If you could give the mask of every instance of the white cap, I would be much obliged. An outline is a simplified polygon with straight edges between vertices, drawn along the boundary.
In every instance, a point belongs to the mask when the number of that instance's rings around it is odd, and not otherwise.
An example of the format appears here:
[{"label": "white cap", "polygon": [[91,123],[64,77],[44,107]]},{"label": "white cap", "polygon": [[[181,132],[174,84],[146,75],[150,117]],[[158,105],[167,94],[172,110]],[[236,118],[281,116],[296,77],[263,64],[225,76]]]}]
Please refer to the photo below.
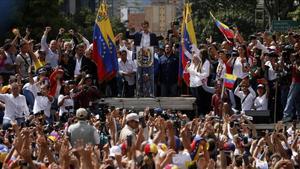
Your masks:
[{"label": "white cap", "polygon": [[259,88],[264,88],[264,85],[262,84],[260,84],[256,87]]},{"label": "white cap", "polygon": [[112,146],[109,151],[109,156],[111,157],[115,157],[116,153],[117,154],[121,155],[122,151],[120,147],[118,146]]},{"label": "white cap", "polygon": [[138,122],[139,122],[139,116],[135,113],[131,113],[127,115],[126,118],[126,122],[128,122],[132,120],[134,120]]},{"label": "white cap", "polygon": [[262,169],[268,169],[268,163],[264,161],[258,160],[256,160],[256,167]]},{"label": "white cap", "polygon": [[85,119],[86,118],[88,114],[85,108],[80,108],[78,109],[77,109],[76,113],[76,117],[79,119]]}]

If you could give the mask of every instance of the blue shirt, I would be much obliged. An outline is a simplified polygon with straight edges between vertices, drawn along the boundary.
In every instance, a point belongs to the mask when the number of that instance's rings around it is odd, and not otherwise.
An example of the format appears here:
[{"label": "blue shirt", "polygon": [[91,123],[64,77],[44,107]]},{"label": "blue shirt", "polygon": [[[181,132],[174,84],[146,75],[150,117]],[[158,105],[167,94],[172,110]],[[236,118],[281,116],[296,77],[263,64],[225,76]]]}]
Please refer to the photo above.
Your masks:
[{"label": "blue shirt", "polygon": [[164,55],[160,57],[160,82],[164,84],[173,84],[178,82],[178,76],[179,62],[178,57],[177,57],[173,54],[172,54],[169,56]]}]

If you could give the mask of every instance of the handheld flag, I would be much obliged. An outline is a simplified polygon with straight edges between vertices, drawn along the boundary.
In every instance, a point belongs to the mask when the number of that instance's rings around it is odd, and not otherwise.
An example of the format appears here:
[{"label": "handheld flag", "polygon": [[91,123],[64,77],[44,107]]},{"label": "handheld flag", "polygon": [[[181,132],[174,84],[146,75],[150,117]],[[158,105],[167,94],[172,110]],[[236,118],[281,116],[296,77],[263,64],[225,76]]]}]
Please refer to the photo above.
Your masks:
[{"label": "handheld flag", "polygon": [[233,89],[235,81],[237,78],[238,77],[232,74],[225,74],[224,79],[224,87],[225,87],[229,89]]},{"label": "handheld flag", "polygon": [[107,4],[103,3],[102,2],[98,10],[97,16],[95,22],[93,36],[93,53],[92,58],[95,62],[97,66],[97,72],[99,80],[102,81],[109,80],[115,76],[118,70],[118,65],[116,48],[114,40],[114,36],[111,25],[110,20],[108,17],[107,12]]},{"label": "handheld flag", "polygon": [[234,31],[232,30],[226,25],[215,18],[211,12],[210,13],[211,17],[212,17],[215,22],[215,23],[218,28],[222,33],[226,39],[226,40],[230,42],[229,39],[233,39],[235,35],[234,36]]},{"label": "handheld flag", "polygon": [[183,12],[183,17],[182,30],[181,35],[182,33],[182,42],[180,46],[180,67],[179,65],[180,72],[179,70],[180,76],[180,80],[182,76],[184,80],[189,87],[189,73],[184,71],[184,70],[187,65],[189,61],[190,63],[190,59],[185,53],[185,51],[191,54],[193,50],[193,46],[197,46],[197,43],[194,29],[193,22],[191,16],[191,5],[192,4],[188,3],[186,5],[185,3],[185,8]]}]

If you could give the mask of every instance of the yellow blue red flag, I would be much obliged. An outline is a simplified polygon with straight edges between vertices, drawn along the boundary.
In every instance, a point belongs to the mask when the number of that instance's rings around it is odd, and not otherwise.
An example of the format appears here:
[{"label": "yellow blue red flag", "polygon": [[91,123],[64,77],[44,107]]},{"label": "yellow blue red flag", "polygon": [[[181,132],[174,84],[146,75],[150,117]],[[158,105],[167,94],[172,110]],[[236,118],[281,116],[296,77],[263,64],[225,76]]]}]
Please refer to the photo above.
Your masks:
[{"label": "yellow blue red flag", "polygon": [[189,86],[190,81],[189,80],[189,73],[184,71],[184,69],[187,65],[190,60],[186,55],[184,51],[185,50],[190,53],[192,53],[192,49],[194,45],[195,46],[197,47],[197,42],[192,19],[191,14],[191,3],[187,3],[184,8],[183,15],[183,20],[181,29],[182,41],[181,39],[182,42],[180,46],[180,57],[179,74],[180,78],[179,79],[183,78],[187,85]]},{"label": "yellow blue red flag", "polygon": [[97,70],[98,78],[100,81],[109,80],[116,75],[116,74],[118,70],[118,65],[116,47],[114,39],[114,36],[111,25],[110,20],[107,13],[107,8],[108,10],[107,4],[103,3],[101,3],[100,7],[99,7],[97,15],[94,26],[93,39],[93,53],[92,57],[95,62],[97,66]]},{"label": "yellow blue red flag", "polygon": [[233,39],[234,37],[234,31],[232,30],[226,25],[215,18],[211,12],[210,13],[211,17],[214,19],[215,23],[218,28],[222,33],[226,39],[228,41],[230,40],[228,39]]}]

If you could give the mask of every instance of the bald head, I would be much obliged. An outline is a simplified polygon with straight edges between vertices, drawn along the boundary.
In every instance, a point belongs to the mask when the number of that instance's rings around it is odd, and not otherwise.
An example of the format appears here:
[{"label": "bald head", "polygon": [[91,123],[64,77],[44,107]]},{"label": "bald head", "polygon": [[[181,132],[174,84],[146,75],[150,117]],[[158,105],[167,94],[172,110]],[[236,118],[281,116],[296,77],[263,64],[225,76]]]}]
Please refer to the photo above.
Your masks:
[{"label": "bald head", "polygon": [[53,52],[54,51],[58,49],[57,42],[56,40],[51,40],[50,44],[50,48]]}]

